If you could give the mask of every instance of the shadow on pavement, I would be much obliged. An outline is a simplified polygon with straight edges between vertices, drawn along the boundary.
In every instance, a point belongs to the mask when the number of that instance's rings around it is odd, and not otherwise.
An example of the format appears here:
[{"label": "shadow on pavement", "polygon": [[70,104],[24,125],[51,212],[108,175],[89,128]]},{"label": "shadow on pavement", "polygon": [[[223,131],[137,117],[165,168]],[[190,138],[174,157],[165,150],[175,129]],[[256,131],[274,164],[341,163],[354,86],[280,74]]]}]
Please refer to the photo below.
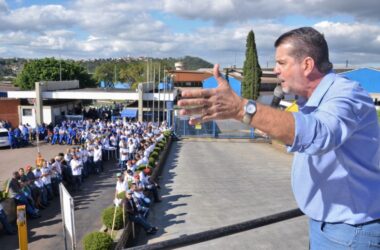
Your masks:
[{"label": "shadow on pavement", "polygon": [[150,214],[147,220],[159,228],[158,232],[154,235],[147,235],[141,227],[136,227],[136,237],[134,240],[131,236],[127,243],[126,247],[130,247],[134,246],[147,244],[150,239],[158,238],[166,232],[165,229],[171,226],[171,225],[185,223],[185,220],[176,220],[177,217],[186,215],[188,213],[170,213],[174,208],[182,206],[187,206],[187,202],[182,201],[189,197],[193,195],[171,195],[172,190],[171,185],[174,181],[176,174],[174,170],[177,166],[178,162],[178,157],[180,149],[182,145],[181,141],[175,141],[172,145],[165,163],[162,170],[161,175],[159,178],[159,182],[162,187],[159,192],[162,199],[162,203],[155,203],[150,209]]}]

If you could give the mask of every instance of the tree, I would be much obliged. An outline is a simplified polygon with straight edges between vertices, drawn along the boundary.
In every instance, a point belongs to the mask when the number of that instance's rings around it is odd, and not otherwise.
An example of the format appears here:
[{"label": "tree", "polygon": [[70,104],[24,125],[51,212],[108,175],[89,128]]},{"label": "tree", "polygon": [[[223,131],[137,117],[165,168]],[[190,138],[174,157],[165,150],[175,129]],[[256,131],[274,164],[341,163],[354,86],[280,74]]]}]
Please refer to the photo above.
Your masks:
[{"label": "tree", "polygon": [[258,59],[255,41],[254,32],[251,30],[248,34],[247,38],[246,49],[246,58],[244,62],[243,71],[244,78],[242,82],[242,95],[244,98],[256,100],[259,96],[261,80],[262,71],[258,61]]},{"label": "tree", "polygon": [[132,89],[136,89],[139,82],[140,83],[146,81],[146,75],[145,77],[146,71],[146,66],[144,62],[140,61],[138,62],[129,63],[127,64],[122,66],[120,70],[120,80],[126,82],[130,83]]},{"label": "tree", "polygon": [[35,82],[46,81],[59,81],[60,79],[65,80],[79,80],[80,87],[95,87],[95,82],[83,67],[73,61],[65,60],[57,60],[54,58],[43,58],[45,59],[40,59],[28,61],[24,66],[23,70],[18,74],[15,82],[17,86],[24,90],[30,90],[35,88]]},{"label": "tree", "polygon": [[94,77],[95,81],[98,82],[103,81],[110,82],[114,82],[115,74],[115,67],[116,63],[112,62],[107,62],[100,65],[95,68]]}]

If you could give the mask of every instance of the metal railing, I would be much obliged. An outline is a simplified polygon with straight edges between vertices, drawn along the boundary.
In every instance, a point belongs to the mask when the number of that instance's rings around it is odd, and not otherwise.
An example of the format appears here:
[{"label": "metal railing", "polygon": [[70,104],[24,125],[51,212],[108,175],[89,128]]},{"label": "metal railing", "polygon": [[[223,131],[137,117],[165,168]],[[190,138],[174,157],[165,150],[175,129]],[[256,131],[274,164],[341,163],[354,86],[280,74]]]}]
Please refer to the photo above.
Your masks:
[{"label": "metal railing", "polygon": [[136,250],[149,250],[170,249],[182,247],[195,244],[202,242],[207,241],[226,236],[257,228],[279,222],[301,216],[303,215],[302,211],[298,209],[290,210],[255,219],[240,223],[230,225],[218,228],[197,233],[189,235],[181,236],[181,237],[164,241],[130,248],[127,249]]},{"label": "metal railing", "polygon": [[212,121],[193,126],[188,124],[188,118],[180,117],[176,116],[178,117],[174,117],[174,130],[176,134],[181,137],[201,137],[224,138],[232,138],[253,139],[256,137],[254,133],[254,129],[249,127],[245,125],[240,122],[232,120]]}]

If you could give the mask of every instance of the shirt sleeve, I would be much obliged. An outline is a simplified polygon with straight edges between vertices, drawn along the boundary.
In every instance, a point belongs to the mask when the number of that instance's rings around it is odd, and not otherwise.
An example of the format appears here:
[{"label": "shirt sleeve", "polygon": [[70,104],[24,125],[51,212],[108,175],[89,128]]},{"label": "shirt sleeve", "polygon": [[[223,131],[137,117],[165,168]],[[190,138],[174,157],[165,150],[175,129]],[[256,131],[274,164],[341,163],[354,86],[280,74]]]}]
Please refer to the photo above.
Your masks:
[{"label": "shirt sleeve", "polygon": [[343,93],[329,98],[325,101],[317,108],[312,112],[307,114],[300,112],[293,113],[295,121],[295,137],[292,145],[288,147],[288,152],[299,152],[309,154],[320,154],[335,149],[344,143],[356,130],[366,126],[366,120],[372,120],[366,118],[373,105],[369,97],[362,92],[353,90],[348,95]]}]

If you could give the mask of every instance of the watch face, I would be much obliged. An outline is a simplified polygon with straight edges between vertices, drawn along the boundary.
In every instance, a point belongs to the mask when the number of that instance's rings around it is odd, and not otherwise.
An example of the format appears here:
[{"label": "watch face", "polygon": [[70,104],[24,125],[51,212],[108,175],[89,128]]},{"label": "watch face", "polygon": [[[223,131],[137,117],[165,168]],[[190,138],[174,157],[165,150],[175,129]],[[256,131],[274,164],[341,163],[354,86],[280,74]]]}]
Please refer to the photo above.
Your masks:
[{"label": "watch face", "polygon": [[251,104],[248,104],[246,108],[246,112],[250,114],[254,114],[256,110],[256,106],[254,104],[250,103]]}]

